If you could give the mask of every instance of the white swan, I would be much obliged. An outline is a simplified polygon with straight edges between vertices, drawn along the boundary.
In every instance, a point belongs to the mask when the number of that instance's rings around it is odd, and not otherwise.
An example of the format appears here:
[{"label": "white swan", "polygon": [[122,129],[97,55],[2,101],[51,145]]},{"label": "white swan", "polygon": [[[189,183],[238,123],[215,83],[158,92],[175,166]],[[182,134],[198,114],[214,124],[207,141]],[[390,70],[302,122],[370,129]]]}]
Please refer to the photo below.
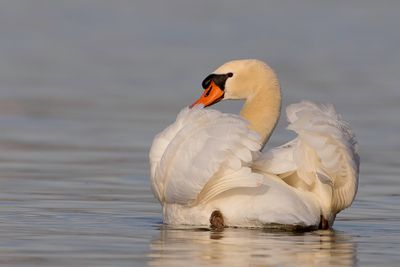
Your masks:
[{"label": "white swan", "polygon": [[[295,131],[298,135],[295,139],[288,143],[264,153],[259,152],[269,138],[279,118],[281,101],[279,82],[273,70],[263,62],[256,60],[238,60],[225,63],[203,81],[204,94],[189,108],[183,108],[174,123],[157,135],[153,142],[150,153],[151,177],[152,191],[163,207],[163,223],[218,227],[230,226],[243,227],[267,227],[273,225],[315,227],[326,229],[332,226],[337,213],[351,205],[357,191],[359,166],[358,145],[352,132],[331,105],[319,105],[309,102],[303,102],[290,105],[286,110],[289,123],[288,129]],[[246,99],[240,116],[202,108],[213,104],[223,99]]]}]

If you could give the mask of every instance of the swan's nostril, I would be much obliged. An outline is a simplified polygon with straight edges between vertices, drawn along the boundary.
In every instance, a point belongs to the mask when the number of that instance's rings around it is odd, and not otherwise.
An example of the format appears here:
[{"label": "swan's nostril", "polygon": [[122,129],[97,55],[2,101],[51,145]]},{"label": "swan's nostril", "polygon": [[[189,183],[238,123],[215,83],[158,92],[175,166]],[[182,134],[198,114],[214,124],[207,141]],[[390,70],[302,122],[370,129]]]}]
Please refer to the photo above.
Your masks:
[{"label": "swan's nostril", "polygon": [[208,97],[211,92],[212,88],[212,86],[211,86],[206,93],[205,96]]}]

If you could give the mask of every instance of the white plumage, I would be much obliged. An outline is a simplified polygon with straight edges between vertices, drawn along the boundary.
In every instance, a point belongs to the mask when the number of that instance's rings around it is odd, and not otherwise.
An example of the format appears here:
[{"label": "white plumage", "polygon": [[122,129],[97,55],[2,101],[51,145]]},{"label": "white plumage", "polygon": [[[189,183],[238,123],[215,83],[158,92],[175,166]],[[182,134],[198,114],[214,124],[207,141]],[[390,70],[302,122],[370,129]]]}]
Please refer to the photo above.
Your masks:
[{"label": "white plumage", "polygon": [[286,110],[289,123],[288,129],[295,132],[299,135],[293,140],[264,154],[254,162],[254,169],[264,172],[276,174],[293,187],[311,192],[326,200],[321,202],[322,215],[329,218],[352,204],[358,185],[358,171],[359,166],[358,145],[354,135],[345,121],[341,119],[332,105],[318,105],[314,103],[304,101],[289,106]]},{"label": "white plumage", "polygon": [[160,202],[180,204],[193,206],[201,202],[206,202],[222,192],[239,187],[258,187],[262,181],[262,175],[252,172],[250,168],[255,154],[260,148],[259,138],[258,134],[246,128],[248,123],[237,115],[225,114],[215,110],[207,110],[197,106],[192,109],[184,108],[179,114],[175,123],[170,126],[156,137],[150,152],[152,186],[157,198]]},{"label": "white plumage", "polygon": [[[170,224],[209,225],[210,216],[213,211],[217,210],[221,212],[226,226],[252,227],[261,227],[273,224],[311,226],[317,226],[324,217],[331,227],[337,213],[351,204],[357,191],[359,160],[357,143],[353,134],[331,105],[318,105],[308,101],[287,106],[288,128],[299,135],[289,143],[271,150],[263,154],[259,151],[270,133],[256,132],[251,121],[242,116],[224,113],[198,105],[193,108],[184,108],[179,114],[175,122],[155,137],[150,151],[151,181],[153,192],[162,205],[164,222]],[[236,70],[235,66],[243,67],[237,60],[236,65],[231,63],[227,67],[239,78],[244,76],[243,72]],[[226,88],[232,96],[236,82],[232,78],[230,83],[226,82]],[[220,73],[226,68],[225,64],[215,72]]]}]

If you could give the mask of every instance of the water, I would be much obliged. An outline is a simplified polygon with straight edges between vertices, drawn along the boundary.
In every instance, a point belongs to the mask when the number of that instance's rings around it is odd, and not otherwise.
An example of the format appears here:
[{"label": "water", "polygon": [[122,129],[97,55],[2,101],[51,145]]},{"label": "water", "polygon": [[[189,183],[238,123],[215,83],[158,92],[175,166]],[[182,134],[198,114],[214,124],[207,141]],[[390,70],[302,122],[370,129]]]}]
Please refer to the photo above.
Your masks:
[{"label": "water", "polygon": [[[202,1],[198,3],[183,1],[26,1],[2,1],[0,5],[0,265],[5,266],[291,266],[356,266],[397,266],[400,259],[400,196],[399,192],[400,104],[400,37],[398,33],[400,1],[355,1],[322,3],[318,1],[282,1],[274,3],[263,1]],[[185,228],[175,229],[162,225],[160,207],[150,192],[148,177],[148,150],[154,135],[172,122],[180,109],[194,100],[201,93],[200,82],[213,69],[227,60],[249,57],[267,60],[280,76],[286,104],[304,99],[334,103],[340,113],[351,123],[361,146],[361,170],[359,191],[353,206],[338,215],[334,230],[303,233],[269,232],[245,229],[228,229],[222,232]],[[285,130],[285,120],[281,119],[270,146],[281,144],[293,136]],[[217,108],[231,112],[238,112],[241,103],[222,103]]]}]

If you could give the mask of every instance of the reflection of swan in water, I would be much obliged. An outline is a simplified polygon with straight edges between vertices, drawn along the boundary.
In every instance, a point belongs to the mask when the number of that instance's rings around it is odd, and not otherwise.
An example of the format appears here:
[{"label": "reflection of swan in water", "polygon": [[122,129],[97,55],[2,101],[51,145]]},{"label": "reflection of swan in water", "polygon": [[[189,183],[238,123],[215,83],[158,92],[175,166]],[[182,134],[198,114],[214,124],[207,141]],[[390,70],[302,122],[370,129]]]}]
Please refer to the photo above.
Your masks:
[{"label": "reflection of swan in water", "polygon": [[182,228],[178,229],[162,226],[160,230],[160,237],[153,240],[150,246],[149,265],[154,266],[267,266],[271,265],[288,266],[327,266],[331,265],[346,266],[354,266],[357,262],[356,246],[351,237],[341,232],[333,231],[321,231],[301,233],[277,232],[264,232],[260,230],[234,229],[230,228],[220,232],[216,232],[198,229]]}]

